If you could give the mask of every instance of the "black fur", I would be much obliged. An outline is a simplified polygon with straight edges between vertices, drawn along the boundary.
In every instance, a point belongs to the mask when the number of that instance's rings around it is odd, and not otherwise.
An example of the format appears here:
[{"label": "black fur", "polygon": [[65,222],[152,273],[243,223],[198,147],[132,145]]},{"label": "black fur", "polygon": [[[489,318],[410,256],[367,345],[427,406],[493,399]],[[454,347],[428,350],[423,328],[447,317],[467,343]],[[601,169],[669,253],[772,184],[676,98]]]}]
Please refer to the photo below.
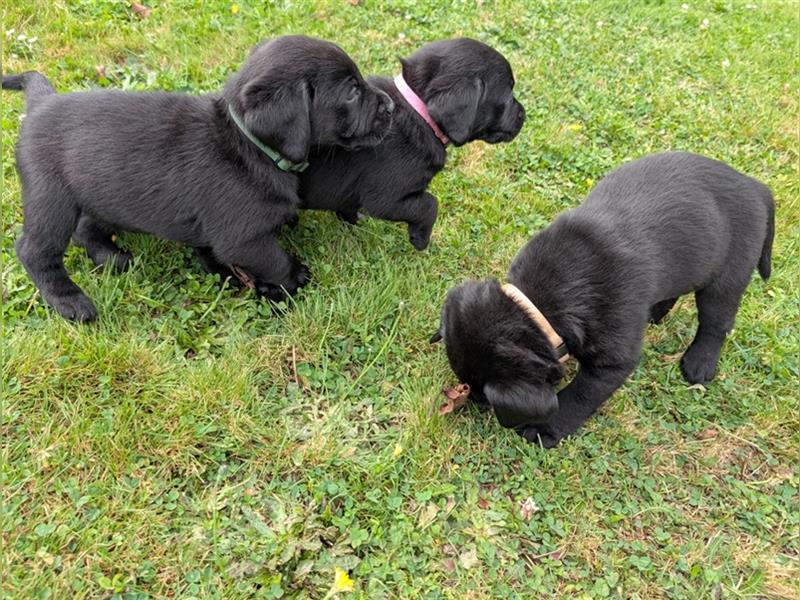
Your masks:
[{"label": "black fur", "polygon": [[[396,106],[391,131],[378,146],[355,152],[320,145],[313,148],[310,160],[311,166],[301,177],[301,199],[305,208],[337,211],[340,217],[352,223],[357,221],[359,211],[375,217],[407,223],[411,243],[419,250],[426,248],[437,216],[437,199],[425,190],[433,177],[443,168],[446,158],[446,149],[429,126],[400,95],[391,78],[369,78],[371,83],[391,96]],[[433,119],[456,146],[478,139],[493,143],[510,141],[518,134],[524,122],[525,111],[513,95],[514,78],[509,64],[501,54],[483,43],[468,38],[429,43],[406,59],[401,59],[403,76],[409,85],[425,102]]]},{"label": "black fur", "polygon": [[576,377],[555,395],[555,388],[564,372],[543,333],[520,308],[503,293],[497,281],[469,282],[450,291],[444,304],[440,330],[453,371],[471,387],[474,400],[490,403],[502,425],[513,428],[527,439],[551,447],[576,430],[627,378],[638,363],[646,324],[663,318],[680,295],[695,292],[700,327],[681,361],[681,371],[689,383],[707,382],[714,377],[721,348],[733,324],[740,301],[755,267],[765,280],[769,275],[774,226],[774,203],[768,187],[718,161],[687,153],[664,153],[646,157],[619,168],[602,180],[579,207],[561,214],[550,226],[532,238],[512,262],[507,278],[532,300],[564,340],[571,355],[580,362]]},{"label": "black fur", "polygon": [[283,250],[276,241],[280,226],[295,218],[299,207],[297,174],[280,170],[232,122],[227,107],[232,107],[256,136],[294,163],[306,160],[311,144],[325,143],[354,149],[377,143],[389,128],[393,106],[390,97],[364,81],[352,60],[333,43],[301,36],[287,36],[257,45],[240,71],[230,78],[221,94],[198,96],[162,93],[128,93],[106,91],[56,95],[44,76],[34,72],[3,78],[3,88],[26,90],[28,106],[17,147],[17,164],[22,183],[24,211],[23,233],[16,245],[19,258],[47,302],[66,318],[82,321],[94,319],[97,311],[89,298],[69,278],[62,260],[71,235],[97,265],[109,263],[122,270],[131,258],[113,243],[110,231],[127,230],[145,232],[198,247],[208,264],[227,274],[227,265],[237,265],[252,276],[258,291],[275,300],[291,294],[309,280],[307,268]]}]

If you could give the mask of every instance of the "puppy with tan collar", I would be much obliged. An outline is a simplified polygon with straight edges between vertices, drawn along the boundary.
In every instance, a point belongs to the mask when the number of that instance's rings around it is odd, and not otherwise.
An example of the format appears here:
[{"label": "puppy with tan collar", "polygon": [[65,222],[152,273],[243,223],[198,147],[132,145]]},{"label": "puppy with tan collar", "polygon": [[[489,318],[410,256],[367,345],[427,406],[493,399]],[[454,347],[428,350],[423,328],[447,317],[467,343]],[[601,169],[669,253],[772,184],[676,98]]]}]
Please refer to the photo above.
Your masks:
[{"label": "puppy with tan collar", "polygon": [[[449,292],[443,308],[440,328],[431,341],[443,340],[452,369],[471,389],[471,398],[491,406],[502,426],[513,428],[528,440],[550,448],[575,431],[622,384],[638,364],[646,323],[660,321],[680,296],[694,291],[700,327],[681,361],[682,376],[692,384],[713,379],[722,345],[733,325],[741,298],[756,267],[764,280],[770,276],[775,207],[768,187],[718,161],[687,153],[667,153],[648,156],[618,168],[602,180],[579,207],[561,214],[554,223],[531,239],[512,262],[505,287],[495,280],[466,283]],[[567,353],[580,363],[576,377],[556,394]]]}]

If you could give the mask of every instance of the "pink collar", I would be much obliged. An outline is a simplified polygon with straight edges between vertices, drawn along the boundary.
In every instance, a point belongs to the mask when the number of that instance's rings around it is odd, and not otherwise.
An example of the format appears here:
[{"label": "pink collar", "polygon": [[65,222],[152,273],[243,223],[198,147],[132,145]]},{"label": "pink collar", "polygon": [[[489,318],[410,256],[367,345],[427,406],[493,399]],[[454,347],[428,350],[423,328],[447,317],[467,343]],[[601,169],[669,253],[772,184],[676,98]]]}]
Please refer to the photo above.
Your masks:
[{"label": "pink collar", "polygon": [[435,122],[429,113],[425,103],[411,88],[405,80],[402,74],[399,74],[395,77],[394,82],[398,90],[411,107],[422,117],[431,128],[437,137],[444,145],[448,145],[449,139],[442,131]]}]

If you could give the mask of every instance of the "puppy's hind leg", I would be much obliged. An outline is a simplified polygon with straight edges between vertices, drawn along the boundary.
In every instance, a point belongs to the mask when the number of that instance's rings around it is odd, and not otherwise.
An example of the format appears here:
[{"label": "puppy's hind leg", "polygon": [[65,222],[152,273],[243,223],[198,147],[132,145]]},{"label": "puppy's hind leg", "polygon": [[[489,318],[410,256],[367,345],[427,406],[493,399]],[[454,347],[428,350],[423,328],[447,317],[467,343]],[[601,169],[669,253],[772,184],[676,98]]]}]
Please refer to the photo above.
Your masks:
[{"label": "puppy's hind leg", "polygon": [[305,266],[286,252],[272,235],[265,233],[250,239],[239,240],[232,246],[213,247],[213,255],[216,261],[223,264],[239,267],[253,278],[256,290],[259,294],[277,302],[285,299],[287,295],[293,295],[310,280],[310,273]]},{"label": "puppy's hind leg", "polygon": [[650,310],[649,322],[653,324],[659,324],[672,308],[677,300],[677,296],[676,298],[672,298],[661,301],[653,305]]},{"label": "puppy's hind leg", "polygon": [[65,318],[77,321],[90,321],[96,318],[97,312],[92,302],[69,277],[63,264],[63,256],[79,217],[79,209],[63,192],[51,190],[39,190],[35,193],[25,193],[23,234],[16,242],[17,255],[45,301]]},{"label": "puppy's hind leg", "polygon": [[738,307],[747,284],[746,281],[735,286],[726,285],[724,288],[715,283],[695,293],[699,324],[694,339],[682,357],[680,365],[682,374],[687,381],[692,384],[707,382],[714,378],[721,349],[728,333],[733,327]]},{"label": "puppy's hind leg", "polygon": [[433,226],[436,220],[438,212],[438,204],[436,198],[428,192],[416,193],[392,202],[365,202],[363,208],[370,216],[395,221],[406,222],[408,226],[409,240],[417,250],[424,250],[429,244]]},{"label": "puppy's hind leg", "polygon": [[80,217],[75,231],[72,236],[73,243],[77,246],[84,248],[87,254],[94,264],[99,267],[109,266],[116,273],[126,271],[132,259],[132,254],[121,250],[114,242],[111,233],[102,225],[83,212]]}]

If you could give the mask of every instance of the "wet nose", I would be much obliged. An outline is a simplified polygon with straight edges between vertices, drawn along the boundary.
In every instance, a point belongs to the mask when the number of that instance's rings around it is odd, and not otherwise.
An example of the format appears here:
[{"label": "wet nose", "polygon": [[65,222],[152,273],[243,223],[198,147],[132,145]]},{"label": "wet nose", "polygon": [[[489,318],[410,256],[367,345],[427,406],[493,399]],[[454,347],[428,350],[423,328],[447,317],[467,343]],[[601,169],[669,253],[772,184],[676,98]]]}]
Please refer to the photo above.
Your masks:
[{"label": "wet nose", "polygon": [[516,101],[515,100],[517,108],[518,120],[520,124],[524,122],[526,115],[525,109],[524,108],[520,102]]}]

